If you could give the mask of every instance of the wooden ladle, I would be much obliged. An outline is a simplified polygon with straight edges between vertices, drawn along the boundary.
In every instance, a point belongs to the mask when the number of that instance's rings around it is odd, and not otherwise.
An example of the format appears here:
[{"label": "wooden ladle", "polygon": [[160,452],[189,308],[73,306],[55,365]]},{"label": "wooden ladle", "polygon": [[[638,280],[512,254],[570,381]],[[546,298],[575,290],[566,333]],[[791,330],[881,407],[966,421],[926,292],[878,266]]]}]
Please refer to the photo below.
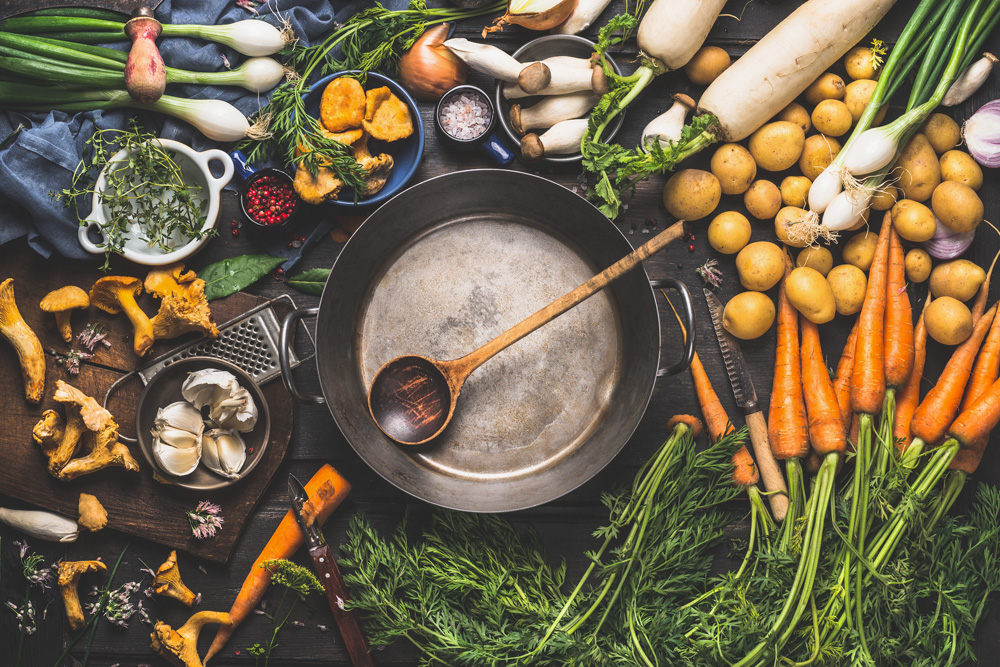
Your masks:
[{"label": "wooden ladle", "polygon": [[402,444],[415,445],[423,444],[439,435],[452,419],[462,387],[471,373],[488,360],[517,341],[579,304],[637,266],[641,262],[665,247],[684,234],[684,221],[679,221],[608,268],[512,327],[481,347],[463,357],[448,361],[440,361],[417,355],[407,355],[394,358],[382,366],[373,378],[368,399],[370,412],[377,425],[390,438]]}]

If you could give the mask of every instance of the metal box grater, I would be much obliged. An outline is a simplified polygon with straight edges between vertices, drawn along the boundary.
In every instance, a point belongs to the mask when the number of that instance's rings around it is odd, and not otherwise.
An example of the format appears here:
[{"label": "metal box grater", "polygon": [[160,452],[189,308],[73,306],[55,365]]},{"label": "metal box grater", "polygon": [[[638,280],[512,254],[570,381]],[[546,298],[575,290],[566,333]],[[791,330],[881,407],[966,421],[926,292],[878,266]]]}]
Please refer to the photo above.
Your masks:
[{"label": "metal box grater", "polygon": [[[279,302],[286,302],[289,309],[294,310],[296,305],[289,296],[283,295],[264,303],[222,325],[217,339],[202,339],[162,355],[150,365],[136,371],[143,383],[147,384],[153,376],[163,368],[178,360],[198,356],[216,357],[233,363],[247,372],[260,385],[280,375],[278,355],[280,332],[280,321],[272,306]],[[310,344],[313,348],[306,357],[299,357],[293,349],[288,352],[292,368],[313,357],[314,352],[313,336],[305,329]]]}]

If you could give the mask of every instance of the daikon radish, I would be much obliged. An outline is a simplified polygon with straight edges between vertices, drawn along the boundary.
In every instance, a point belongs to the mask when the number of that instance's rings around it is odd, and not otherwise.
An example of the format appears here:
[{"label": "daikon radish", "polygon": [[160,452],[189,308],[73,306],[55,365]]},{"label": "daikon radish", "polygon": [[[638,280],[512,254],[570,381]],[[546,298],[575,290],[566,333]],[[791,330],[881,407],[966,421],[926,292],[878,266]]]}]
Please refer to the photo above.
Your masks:
[{"label": "daikon radish", "polygon": [[726,0],[654,0],[643,17],[637,33],[637,41],[641,52],[651,59],[654,65],[664,70],[676,70],[682,68],[702,46],[724,5]]},{"label": "daikon radish", "polygon": [[[894,4],[896,0],[810,0],[794,11],[719,76],[706,90],[699,101],[699,111],[713,114],[718,120],[719,133],[724,141],[735,142],[747,137],[791,102],[870,31]],[[642,43],[643,28],[654,24],[647,13],[639,29],[640,47]],[[672,16],[670,20],[683,27],[684,21]],[[664,4],[685,4],[678,1]]]},{"label": "daikon radish", "polygon": [[521,148],[522,156],[527,160],[538,160],[547,156],[572,154],[580,151],[581,143],[589,122],[586,118],[575,119],[560,121],[540,135],[532,133],[526,134],[521,140]]},{"label": "daikon radish", "polygon": [[575,35],[589,28],[611,2],[611,0],[578,0],[577,4],[570,16],[561,24],[551,31],[556,34],[566,34]]},{"label": "daikon radish", "polygon": [[512,126],[518,134],[523,134],[532,129],[548,129],[561,121],[575,119],[585,115],[600,100],[597,96],[584,92],[570,94],[547,97],[540,102],[530,107],[523,108],[518,104],[514,104],[510,110],[510,118]]}]

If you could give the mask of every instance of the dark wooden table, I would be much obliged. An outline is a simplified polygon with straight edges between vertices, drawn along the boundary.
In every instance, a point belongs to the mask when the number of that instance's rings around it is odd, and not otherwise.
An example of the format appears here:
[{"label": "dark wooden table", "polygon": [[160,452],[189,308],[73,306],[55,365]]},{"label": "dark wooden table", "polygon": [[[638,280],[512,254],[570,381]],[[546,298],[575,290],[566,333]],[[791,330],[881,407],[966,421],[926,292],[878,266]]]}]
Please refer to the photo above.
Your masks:
[{"label": "dark wooden table", "polygon": [[[204,597],[200,609],[227,610],[252,562],[288,508],[285,478],[290,471],[305,481],[323,463],[330,462],[354,484],[352,494],[325,526],[326,537],[335,545],[343,538],[350,515],[362,510],[383,530],[393,527],[406,507],[419,515],[432,509],[395,489],[362,462],[339,433],[325,406],[300,405],[295,408],[295,425],[290,452],[250,520],[228,565],[202,564],[181,554],[185,582]],[[698,412],[688,375],[658,383],[645,418],[625,449],[606,469],[576,491],[544,506],[507,515],[514,524],[535,526],[553,556],[566,556],[572,571],[582,569],[584,550],[594,546],[589,533],[607,518],[598,500],[601,490],[631,479],[637,468],[665,438],[667,418],[678,412]],[[730,415],[739,415],[728,387],[694,269],[713,253],[700,226],[695,228],[694,251],[685,243],[675,244],[645,265],[650,277],[674,275],[696,289],[699,351]],[[284,629],[272,665],[348,665],[329,610],[318,596],[298,607],[294,617],[305,625]],[[111,563],[124,547],[129,547],[114,584],[141,579],[142,562],[154,567],[165,559],[166,548],[107,530],[64,547],[30,540],[32,549],[44,554],[48,561],[100,558]],[[708,39],[738,57],[798,3],[742,0],[730,3]],[[149,628],[135,616],[125,630],[100,622],[88,662],[91,666],[165,664],[149,650]],[[640,185],[628,209],[615,224],[637,246],[671,221],[660,202],[661,176]],[[635,144],[645,123],[668,107],[671,93],[683,91],[699,96],[680,73],[661,76],[629,109],[617,140],[627,145]],[[65,625],[61,600],[50,594],[46,618],[39,622],[37,633],[25,639],[22,665],[37,667],[52,665],[73,633]],[[453,171],[494,166],[483,155],[450,153],[437,142],[430,119],[431,104],[420,104],[428,143],[414,182]],[[238,239],[229,235],[229,222],[238,216],[235,197],[226,192],[219,224],[222,235],[191,261],[192,269],[237,254],[262,251],[245,231]],[[251,616],[236,632],[225,651],[211,662],[218,666],[254,664],[245,648],[270,637],[270,623],[261,616]],[[0,600],[19,602],[25,591],[12,542],[20,536],[1,527],[2,552]],[[773,333],[743,345],[763,404],[767,402],[774,349]],[[980,664],[990,664],[1000,652],[1000,617],[994,605],[980,628]],[[12,665],[19,635],[13,614],[5,608],[0,609],[0,665]],[[511,168],[539,173],[575,191],[583,191],[578,165],[550,169],[516,163]],[[310,250],[296,269],[330,267],[342,246],[327,238]],[[300,306],[315,305],[319,299],[298,293],[269,276],[248,291],[268,297],[291,293]],[[190,612],[176,603],[143,599],[154,616],[177,626]],[[908,16],[912,3],[904,2],[877,28],[876,36],[892,42]],[[999,246],[996,235],[984,226],[972,252],[980,265],[987,265]],[[832,358],[839,353],[848,328],[846,318],[823,328],[824,345]],[[399,645],[376,653],[377,664],[408,665],[417,662],[411,648]],[[988,219],[1000,212],[996,172],[988,171],[982,192]],[[661,308],[662,332],[667,359],[677,353],[678,330],[665,306]],[[952,113],[960,122],[1000,90],[994,82]],[[515,27],[489,39],[509,51],[535,36]],[[724,302],[740,290],[730,258],[720,258],[726,281],[718,291]],[[986,453],[979,478],[1000,482],[1000,455],[995,449]],[[949,350],[931,344],[926,378],[935,378]],[[296,373],[303,390],[319,390],[314,365],[308,363]],[[770,224],[754,225],[753,240],[775,240]],[[633,69],[634,42],[616,57],[626,71]],[[22,400],[19,387],[3,387],[4,400]],[[479,22],[459,26],[459,34],[473,38]],[[720,209],[743,207],[739,197],[725,197]],[[0,490],[0,504],[17,508],[23,505]],[[492,90],[492,83],[475,73],[470,81]],[[2,447],[32,447],[32,443],[6,442],[0,433]],[[708,154],[693,159],[690,165],[707,168]],[[214,631],[210,626],[200,645],[203,654]],[[624,5],[616,0],[600,24]],[[745,526],[733,525],[733,538],[745,534]],[[81,660],[85,640],[71,654]],[[105,580],[93,578],[82,589]],[[315,216],[337,215],[324,209]],[[295,560],[307,563],[300,551]],[[357,222],[344,217],[345,226]]]}]

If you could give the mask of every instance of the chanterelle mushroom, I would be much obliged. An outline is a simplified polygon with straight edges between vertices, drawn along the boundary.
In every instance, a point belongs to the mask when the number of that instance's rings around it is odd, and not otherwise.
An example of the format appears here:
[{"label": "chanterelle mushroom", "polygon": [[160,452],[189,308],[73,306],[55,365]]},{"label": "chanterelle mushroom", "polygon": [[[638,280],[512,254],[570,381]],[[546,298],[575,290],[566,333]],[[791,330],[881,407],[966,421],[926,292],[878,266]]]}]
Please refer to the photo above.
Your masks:
[{"label": "chanterelle mushroom", "polygon": [[65,605],[67,619],[72,630],[78,630],[83,627],[85,619],[78,595],[78,585],[80,577],[86,572],[106,571],[106,565],[100,561],[93,560],[89,561],[63,561],[58,564],[58,586]]},{"label": "chanterelle mushroom", "polygon": [[22,318],[15,302],[13,288],[13,279],[9,278],[0,284],[0,332],[15,348],[20,362],[26,398],[29,402],[39,403],[44,393],[45,371],[45,354],[40,342],[35,334]]},{"label": "chanterelle mushroom", "polygon": [[120,467],[136,473],[139,469],[139,464],[131,454],[127,446],[117,441],[118,433],[118,425],[112,420],[99,432],[88,431],[84,435],[84,447],[91,446],[91,452],[85,456],[73,459],[63,467],[56,476],[60,481],[68,481],[84,475],[96,472],[107,467]]},{"label": "chanterelle mushroom", "polygon": [[71,325],[71,312],[75,309],[89,308],[90,300],[87,292],[76,286],[66,286],[48,293],[40,302],[40,307],[43,311],[54,313],[57,327],[64,341],[70,343],[73,337]]},{"label": "chanterelle mushroom", "polygon": [[373,157],[367,147],[369,135],[366,133],[354,146],[354,157],[367,172],[364,178],[365,187],[358,191],[363,195],[371,195],[380,191],[386,184],[388,176],[394,165],[393,159],[390,155],[383,153]]},{"label": "chanterelle mushroom", "polygon": [[179,573],[176,549],[169,554],[167,561],[159,566],[153,584],[153,589],[156,594],[176,599],[190,607],[195,603],[197,597],[183,582]]},{"label": "chanterelle mushroom", "polygon": [[90,292],[90,300],[92,305],[112,314],[124,312],[134,327],[134,340],[133,347],[136,354],[142,357],[154,343],[153,327],[150,320],[137,304],[135,299],[142,291],[143,286],[141,281],[136,278],[115,276],[109,276],[100,279],[95,283]]},{"label": "chanterelle mushroom", "polygon": [[231,625],[231,618],[229,614],[224,612],[200,611],[191,616],[183,626],[175,630],[165,623],[157,621],[151,634],[151,648],[177,667],[204,667],[197,650],[198,637],[204,625],[211,623],[226,625]]},{"label": "chanterelle mushroom", "polygon": [[[57,380],[56,391],[53,396],[54,400],[65,405],[67,417],[56,447],[49,455],[49,472],[57,476],[79,449],[83,435],[89,430],[97,432],[105,428],[108,423],[114,423],[111,413],[99,405],[96,400],[74,387],[61,380]],[[43,413],[43,419],[36,426],[36,430],[52,418]],[[45,443],[36,438],[45,450]]]},{"label": "chanterelle mushroom", "polygon": [[183,272],[183,264],[178,263],[163,268],[151,271],[147,276],[144,284],[146,291],[162,299],[160,310],[152,319],[153,334],[156,339],[169,339],[191,332],[198,332],[212,338],[217,337],[219,332],[213,320],[212,315],[205,293],[205,282],[192,271]]},{"label": "chanterelle mushroom", "polygon": [[90,532],[96,532],[107,526],[108,518],[107,512],[96,497],[90,494],[82,493],[79,495],[78,508],[79,516],[77,522],[78,526],[85,529]]}]

